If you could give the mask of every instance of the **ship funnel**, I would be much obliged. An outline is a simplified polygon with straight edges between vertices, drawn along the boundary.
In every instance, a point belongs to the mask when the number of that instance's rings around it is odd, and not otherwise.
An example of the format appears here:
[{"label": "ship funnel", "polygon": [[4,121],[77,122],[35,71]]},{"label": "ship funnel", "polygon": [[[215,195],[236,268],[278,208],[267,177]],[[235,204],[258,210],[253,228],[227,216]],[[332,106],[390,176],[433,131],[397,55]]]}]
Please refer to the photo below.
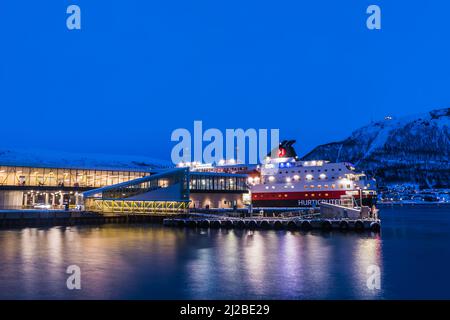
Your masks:
[{"label": "ship funnel", "polygon": [[267,156],[267,157],[271,157],[272,154],[276,154],[280,157],[287,158],[296,158],[297,156],[296,152],[293,146],[293,144],[297,141],[295,140],[283,140],[279,145],[278,150],[275,149],[270,152]]}]

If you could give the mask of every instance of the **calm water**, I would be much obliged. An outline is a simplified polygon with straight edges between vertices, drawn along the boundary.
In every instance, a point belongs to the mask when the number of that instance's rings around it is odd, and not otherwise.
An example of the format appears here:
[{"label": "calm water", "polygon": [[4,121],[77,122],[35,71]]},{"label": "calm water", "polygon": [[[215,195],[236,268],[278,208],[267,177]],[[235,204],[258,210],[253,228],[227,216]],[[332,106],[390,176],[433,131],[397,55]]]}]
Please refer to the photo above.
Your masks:
[{"label": "calm water", "polygon": [[[408,207],[382,208],[382,234],[362,234],[333,232],[328,234],[279,231],[199,230],[166,228],[155,225],[142,226],[110,225],[95,227],[75,227],[31,228],[0,231],[0,298],[17,299],[43,298],[94,299],[103,298],[126,299],[327,299],[367,299],[450,298],[450,207]],[[81,291],[71,291],[66,288],[66,268],[74,263],[81,268]],[[367,286],[367,266],[376,264],[381,268],[381,290],[370,290]]]}]

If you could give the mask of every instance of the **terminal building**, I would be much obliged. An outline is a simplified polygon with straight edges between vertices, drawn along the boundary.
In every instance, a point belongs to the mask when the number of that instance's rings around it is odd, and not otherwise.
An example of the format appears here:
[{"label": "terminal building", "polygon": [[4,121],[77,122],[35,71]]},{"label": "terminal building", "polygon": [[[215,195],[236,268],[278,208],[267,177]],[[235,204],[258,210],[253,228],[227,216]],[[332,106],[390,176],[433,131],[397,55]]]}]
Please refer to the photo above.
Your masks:
[{"label": "terminal building", "polygon": [[170,164],[152,159],[103,155],[89,157],[70,154],[39,152],[35,153],[0,151],[0,209],[18,209],[31,208],[51,209],[63,208],[67,205],[71,208],[78,208],[86,203],[88,207],[93,205],[106,206],[111,203],[118,205],[121,200],[123,204],[137,205],[141,201],[147,205],[173,205],[183,203],[182,207],[193,208],[224,208],[243,207],[249,199],[246,174],[227,173],[222,170],[217,171],[195,171],[191,168],[174,168]]},{"label": "terminal building", "polygon": [[242,208],[250,199],[247,186],[247,175],[191,171],[189,168],[176,168],[163,171],[152,175],[118,184],[95,189],[83,193],[83,204],[86,210],[91,211],[116,212],[122,213],[131,212],[139,212],[143,213],[157,211],[183,211],[189,208],[194,209],[223,208]]}]

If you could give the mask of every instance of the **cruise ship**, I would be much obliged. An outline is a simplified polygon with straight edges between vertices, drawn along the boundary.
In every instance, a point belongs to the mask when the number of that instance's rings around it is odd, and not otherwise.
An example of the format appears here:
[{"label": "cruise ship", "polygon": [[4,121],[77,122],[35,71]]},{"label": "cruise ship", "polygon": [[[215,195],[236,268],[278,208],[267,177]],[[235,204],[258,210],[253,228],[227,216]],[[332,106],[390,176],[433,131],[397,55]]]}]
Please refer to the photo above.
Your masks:
[{"label": "cruise ship", "polygon": [[333,163],[321,160],[309,161],[299,161],[293,145],[294,140],[281,142],[277,156],[268,156],[259,167],[259,175],[253,175],[248,178],[251,194],[251,200],[253,207],[314,207],[323,202],[339,204],[344,200],[352,199],[356,205],[364,204],[371,207],[376,201],[376,181],[367,177],[364,173],[356,171],[355,167],[350,163],[344,162]]}]

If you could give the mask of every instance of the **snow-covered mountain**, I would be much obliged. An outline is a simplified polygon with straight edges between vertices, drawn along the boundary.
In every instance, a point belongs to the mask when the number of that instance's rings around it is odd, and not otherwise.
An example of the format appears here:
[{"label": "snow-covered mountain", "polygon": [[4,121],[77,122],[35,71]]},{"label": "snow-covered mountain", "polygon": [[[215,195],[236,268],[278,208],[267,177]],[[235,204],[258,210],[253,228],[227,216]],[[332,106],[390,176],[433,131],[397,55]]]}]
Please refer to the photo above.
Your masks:
[{"label": "snow-covered mountain", "polygon": [[31,149],[27,150],[10,150],[0,149],[0,165],[22,166],[37,167],[76,169],[118,170],[123,170],[152,171],[150,170],[172,167],[173,165],[167,161],[159,160],[143,156],[132,156],[100,154],[81,154],[49,150],[35,150]]},{"label": "snow-covered mountain", "polygon": [[450,187],[450,107],[423,114],[396,119],[388,118],[382,121],[372,123],[353,132],[350,137],[342,141],[325,144],[317,147],[303,157],[304,160],[319,159],[334,161],[347,161],[353,163],[357,168],[375,176],[380,184],[399,183],[416,183],[425,187]]}]

